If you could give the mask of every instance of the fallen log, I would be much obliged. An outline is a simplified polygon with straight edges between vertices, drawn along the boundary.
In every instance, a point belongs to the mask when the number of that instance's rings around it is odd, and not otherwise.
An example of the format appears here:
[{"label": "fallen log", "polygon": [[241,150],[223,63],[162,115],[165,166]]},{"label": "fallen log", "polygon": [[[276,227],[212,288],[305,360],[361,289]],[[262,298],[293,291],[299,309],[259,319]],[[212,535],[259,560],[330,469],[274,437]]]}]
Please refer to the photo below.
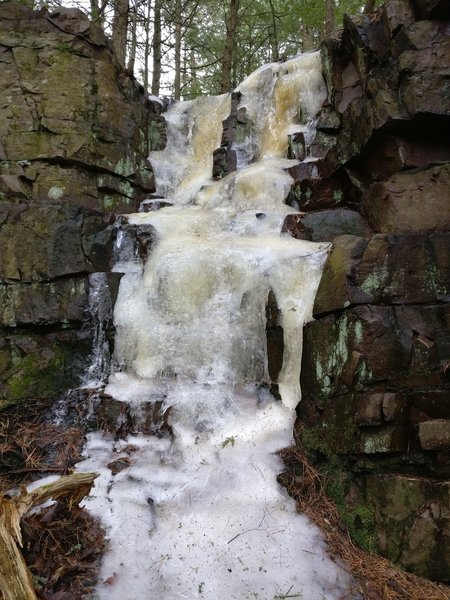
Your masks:
[{"label": "fallen log", "polygon": [[95,473],[77,473],[61,477],[56,481],[39,487],[30,492],[23,487],[19,495],[12,498],[6,495],[0,495],[0,600],[37,600],[32,581],[31,575],[26,565],[20,549],[22,545],[22,538],[20,526],[20,521],[31,509],[44,503],[51,499],[56,501],[63,498],[69,501],[69,507],[77,505],[90,491],[95,479],[99,476]]}]

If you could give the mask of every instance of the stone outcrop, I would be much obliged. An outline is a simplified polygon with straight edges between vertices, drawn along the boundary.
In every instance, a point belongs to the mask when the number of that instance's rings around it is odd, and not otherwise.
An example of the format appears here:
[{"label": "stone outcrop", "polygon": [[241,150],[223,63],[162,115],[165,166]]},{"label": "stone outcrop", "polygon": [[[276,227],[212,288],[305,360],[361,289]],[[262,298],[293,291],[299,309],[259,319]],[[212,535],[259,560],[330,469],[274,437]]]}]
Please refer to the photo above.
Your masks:
[{"label": "stone outcrop", "polygon": [[62,8],[52,13],[44,11],[34,12],[24,6],[8,3],[2,5],[0,17],[0,61],[2,65],[1,93],[4,102],[1,108],[0,133],[0,196],[4,201],[25,202],[31,201],[57,205],[73,205],[102,210],[134,211],[145,196],[154,189],[153,175],[147,159],[150,150],[160,147],[164,135],[163,120],[158,114],[162,105],[150,102],[144,91],[116,62],[104,33],[79,10]]},{"label": "stone outcrop", "polygon": [[[346,501],[347,521],[365,538],[374,537],[380,551],[406,568],[434,579],[450,581],[450,522],[449,499],[450,453],[450,79],[449,6],[444,0],[391,0],[375,14],[346,19],[341,34],[324,42],[322,50],[329,97],[317,121],[317,134],[309,152],[320,160],[299,164],[289,170],[295,182],[287,202],[305,212],[286,219],[283,230],[298,238],[331,241],[334,245],[315,301],[315,320],[305,330],[302,376],[303,400],[299,410],[305,447],[318,465],[332,465],[332,489]],[[155,189],[147,154],[164,146],[165,132],[161,104],[149,101],[143,89],[116,62],[107,38],[76,9],[34,12],[23,5],[7,2],[0,5],[0,373],[0,409],[32,400],[48,401],[76,383],[92,346],[93,334],[87,313],[89,290],[100,284],[101,328],[94,334],[106,344],[119,277],[91,275],[110,271],[115,214],[131,212]],[[231,141],[244,139],[250,125],[246,115],[235,109],[225,123],[223,148],[216,150],[213,176],[218,179],[237,167]],[[84,400],[77,391],[68,399],[75,415],[81,404],[100,406],[100,416],[114,432],[123,421],[135,427],[111,400],[87,391]],[[267,329],[271,378],[275,381],[282,362],[283,332],[278,323],[276,300],[268,296]],[[143,261],[152,247],[152,230],[130,231],[132,249]],[[306,149],[300,137],[291,136],[289,156],[302,160]],[[149,211],[164,204],[153,198],[144,203]],[[233,108],[237,107],[239,96],[233,95]],[[156,429],[152,419],[144,426]]]},{"label": "stone outcrop", "polygon": [[[450,581],[450,513],[448,504],[450,465],[450,100],[450,10],[446,3],[392,0],[374,14],[345,19],[341,37],[325,41],[322,50],[329,93],[328,102],[318,119],[318,134],[311,151],[318,157],[319,178],[304,169],[292,170],[296,183],[289,199],[307,213],[301,221],[311,239],[327,239],[334,243],[315,302],[315,321],[306,327],[302,373],[303,398],[299,412],[304,425],[303,441],[317,464],[334,464],[334,484],[346,499],[348,513],[363,536],[374,537],[380,551],[407,569],[433,579]],[[360,520],[361,505],[373,511],[370,522]]]},{"label": "stone outcrop", "polygon": [[[162,105],[149,99],[142,87],[117,64],[106,35],[79,10],[61,8],[53,12],[32,10],[24,5],[5,2],[0,7],[0,391],[0,409],[25,400],[48,400],[79,381],[77,375],[83,370],[93,344],[88,313],[88,274],[109,271],[114,233],[115,212],[135,212],[141,200],[154,191],[154,177],[147,157],[150,150],[159,149],[165,144],[165,123],[161,115]],[[115,294],[113,285],[110,291],[112,300]]]}]

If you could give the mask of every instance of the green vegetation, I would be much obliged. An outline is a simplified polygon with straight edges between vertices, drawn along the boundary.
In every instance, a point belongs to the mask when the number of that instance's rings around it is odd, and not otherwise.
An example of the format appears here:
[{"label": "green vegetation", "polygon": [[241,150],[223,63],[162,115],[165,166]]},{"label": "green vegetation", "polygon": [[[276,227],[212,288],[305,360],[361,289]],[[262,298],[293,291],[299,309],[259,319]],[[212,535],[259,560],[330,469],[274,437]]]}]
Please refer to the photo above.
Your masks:
[{"label": "green vegetation", "polygon": [[61,51],[62,52],[70,52],[72,49],[72,47],[70,43],[68,42],[61,42],[56,44],[55,48]]},{"label": "green vegetation", "polygon": [[350,477],[343,461],[339,457],[334,456],[323,470],[326,493],[335,503],[352,540],[357,546],[369,552],[375,552],[377,548],[375,530],[375,520],[373,512],[364,503],[358,503],[350,505],[346,499],[350,490]]},{"label": "green vegetation", "polygon": [[50,398],[62,390],[68,388],[67,375],[65,368],[66,358],[64,352],[59,349],[43,351],[43,355],[39,352],[33,352],[18,360],[3,377],[5,381],[5,396],[0,399],[0,412],[13,405],[19,404],[23,401],[27,401],[31,398]]},{"label": "green vegetation", "polygon": [[[339,511],[343,522],[347,528],[351,539],[359,547],[369,552],[375,552],[377,548],[374,514],[367,505],[359,501],[355,503],[348,500],[351,484],[351,478],[350,469],[343,458],[333,452],[329,437],[322,436],[317,430],[305,428],[301,433],[301,441],[308,455],[315,457],[315,462],[320,461],[319,470],[322,476],[326,494],[333,500]],[[328,436],[330,432],[326,431]]]},{"label": "green vegetation", "polygon": [[154,121],[150,121],[148,128],[148,151],[157,150],[161,148],[161,135],[164,131],[164,128],[158,123]]},{"label": "green vegetation", "polygon": [[[93,0],[90,4],[91,18],[111,36],[118,60],[138,77],[154,95],[164,94],[187,99],[203,95],[229,91],[258,67],[267,62],[283,60],[300,52],[316,49],[325,36],[334,35],[341,25],[345,13],[354,14],[362,11],[364,6],[379,5],[381,0],[296,0],[224,0],[145,0],[138,2],[123,0],[100,2]],[[27,4],[51,9],[59,5],[58,0],[21,0]],[[68,4],[87,10],[87,5],[79,0],[68,0]]]},{"label": "green vegetation", "polygon": [[222,449],[229,445],[232,445],[230,446],[234,447],[236,441],[234,436],[232,436],[227,438],[221,443],[221,447]]},{"label": "green vegetation", "polygon": [[299,599],[303,598],[303,594],[299,593],[292,592],[293,586],[291,586],[289,590],[284,594],[275,595],[273,600],[284,600],[292,598],[295,598]]}]

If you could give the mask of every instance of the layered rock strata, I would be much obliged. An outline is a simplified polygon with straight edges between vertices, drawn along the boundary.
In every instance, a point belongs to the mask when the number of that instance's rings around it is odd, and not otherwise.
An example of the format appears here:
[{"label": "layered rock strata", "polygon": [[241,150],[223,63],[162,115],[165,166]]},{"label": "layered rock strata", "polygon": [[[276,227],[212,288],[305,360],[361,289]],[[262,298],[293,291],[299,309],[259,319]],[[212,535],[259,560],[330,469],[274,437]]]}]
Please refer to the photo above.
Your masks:
[{"label": "layered rock strata", "polygon": [[54,12],[32,10],[23,5],[6,2],[0,8],[0,246],[0,409],[24,400],[37,399],[47,400],[78,381],[76,374],[80,372],[91,349],[91,330],[87,326],[87,277],[90,272],[109,271],[114,219],[112,212],[135,212],[141,200],[154,190],[154,177],[147,159],[149,151],[163,147],[165,131],[160,104],[150,101],[146,93],[117,63],[104,33],[79,10],[62,8]]},{"label": "layered rock strata", "polygon": [[[374,538],[379,550],[408,569],[435,579],[450,580],[450,522],[448,481],[450,472],[450,339],[449,335],[450,227],[450,56],[448,3],[438,0],[393,0],[373,15],[345,19],[343,31],[323,44],[324,68],[329,90],[328,101],[317,121],[317,133],[309,152],[320,159],[290,169],[295,182],[288,201],[306,214],[286,221],[284,230],[297,237],[334,242],[317,298],[314,323],[306,327],[300,415],[304,425],[303,440],[312,457],[335,473],[332,489],[352,529],[367,543]],[[112,212],[135,212],[139,202],[154,190],[153,175],[145,156],[164,145],[164,124],[159,103],[151,102],[133,79],[117,65],[105,36],[77,10],[37,11],[6,2],[0,8],[0,300],[0,408],[39,399],[47,401],[73,385],[91,347],[93,333],[86,310],[89,273],[109,272],[114,233]],[[250,126],[247,116],[236,109],[225,124],[224,147],[218,150],[213,174],[217,179],[237,166],[232,144],[244,140]],[[275,317],[268,317],[268,333],[274,380],[281,365],[283,335]],[[104,321],[110,327],[117,277],[108,274],[102,279],[106,293]],[[290,138],[289,157],[304,159],[307,149],[301,133]]]},{"label": "layered rock strata", "polygon": [[290,200],[308,213],[302,220],[311,238],[333,241],[333,249],[321,283],[314,309],[316,321],[306,326],[302,378],[303,401],[299,412],[304,425],[303,441],[318,464],[332,464],[335,474],[332,486],[351,528],[369,545],[374,542],[379,551],[404,567],[428,578],[450,580],[450,513],[449,509],[450,441],[450,97],[450,12],[446,3],[391,0],[374,15],[346,19],[340,38],[325,41],[322,52],[329,93],[328,103],[318,121],[318,134],[313,145],[319,154],[318,177],[304,172],[294,173],[296,181]]}]

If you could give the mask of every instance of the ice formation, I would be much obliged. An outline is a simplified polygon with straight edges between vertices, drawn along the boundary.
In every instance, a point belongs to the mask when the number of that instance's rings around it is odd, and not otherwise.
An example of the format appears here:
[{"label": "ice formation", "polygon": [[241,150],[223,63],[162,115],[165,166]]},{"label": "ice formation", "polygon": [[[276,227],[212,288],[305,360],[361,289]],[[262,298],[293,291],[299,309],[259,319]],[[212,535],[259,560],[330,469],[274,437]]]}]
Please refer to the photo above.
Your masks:
[{"label": "ice formation", "polygon": [[[116,372],[109,378],[105,392],[130,406],[137,419],[145,416],[145,408],[158,401],[167,412],[172,434],[160,437],[138,433],[120,441],[96,432],[89,435],[81,470],[95,470],[101,474],[85,506],[103,521],[109,542],[96,592],[101,600],[252,599],[302,598],[306,600],[350,598],[351,578],[342,567],[328,557],[321,533],[305,516],[296,513],[295,504],[276,480],[283,467],[276,452],[291,444],[296,405],[300,399],[299,383],[303,324],[312,318],[312,306],[329,245],[300,241],[279,232],[286,215],[295,211],[283,203],[293,182],[286,169],[293,163],[285,159],[288,134],[296,130],[307,132],[326,95],[318,53],[302,55],[285,63],[265,65],[239,86],[241,107],[245,107],[253,125],[240,160],[241,169],[216,182],[211,181],[212,151],[221,145],[222,122],[230,112],[229,95],[176,104],[167,111],[169,135],[166,149],[151,156],[159,191],[175,205],[155,211],[128,216],[131,224],[150,227],[155,239],[145,265],[133,258],[119,235],[117,271],[124,272],[115,309],[116,338],[115,351]],[[264,308],[270,291],[276,295],[286,347],[278,383],[282,401],[276,400],[269,392]],[[113,476],[107,465],[122,456],[130,465]]]}]

